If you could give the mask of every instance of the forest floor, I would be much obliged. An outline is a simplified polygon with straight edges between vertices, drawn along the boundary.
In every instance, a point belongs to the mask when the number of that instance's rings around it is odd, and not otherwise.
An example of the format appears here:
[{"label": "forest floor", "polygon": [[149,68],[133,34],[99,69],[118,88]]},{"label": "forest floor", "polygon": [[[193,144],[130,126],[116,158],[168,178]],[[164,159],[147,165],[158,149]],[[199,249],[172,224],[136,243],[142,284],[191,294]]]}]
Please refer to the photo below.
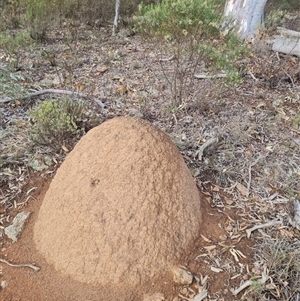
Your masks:
[{"label": "forest floor", "polygon": [[[272,52],[267,43],[270,33],[264,35],[251,46],[251,54],[239,63],[244,72],[241,84],[229,85],[222,78],[206,79],[191,78],[190,84],[184,88],[180,104],[174,104],[170,83],[175,62],[164,58],[171,58],[171,53],[161,51],[159,45],[145,41],[123,29],[116,37],[111,37],[111,29],[79,27],[62,29],[52,32],[47,42],[31,46],[18,53],[18,69],[11,69],[12,57],[0,49],[0,100],[11,96],[13,100],[0,103],[0,205],[1,243],[0,258],[14,264],[33,263],[43,268],[38,272],[28,267],[17,268],[8,265],[2,260],[0,280],[0,300],[97,300],[92,288],[77,284],[72,284],[70,279],[61,279],[35,250],[32,241],[32,227],[44,195],[53,176],[67,154],[74,146],[79,137],[68,141],[57,150],[51,147],[33,144],[28,135],[31,126],[30,110],[43,100],[64,97],[64,95],[45,94],[40,96],[21,99],[34,91],[56,89],[79,92],[88,95],[87,99],[96,125],[116,116],[132,116],[146,119],[169,135],[181,152],[207,202],[207,214],[205,226],[197,242],[188,252],[182,263],[195,277],[191,285],[172,285],[164,294],[167,300],[298,300],[300,293],[298,286],[300,274],[299,262],[300,232],[292,225],[294,216],[293,204],[300,199],[300,71],[299,58]],[[4,230],[21,210],[33,212],[19,240],[15,244],[4,234]],[[63,286],[74,293],[74,297],[64,297]],[[215,141],[201,153],[201,146],[211,139]],[[200,66],[197,72],[203,74],[208,71]],[[95,99],[100,100],[105,106],[99,106]],[[77,100],[79,96],[71,95],[72,99]],[[286,255],[279,258],[278,251]],[[296,29],[291,22],[289,29]]]}]

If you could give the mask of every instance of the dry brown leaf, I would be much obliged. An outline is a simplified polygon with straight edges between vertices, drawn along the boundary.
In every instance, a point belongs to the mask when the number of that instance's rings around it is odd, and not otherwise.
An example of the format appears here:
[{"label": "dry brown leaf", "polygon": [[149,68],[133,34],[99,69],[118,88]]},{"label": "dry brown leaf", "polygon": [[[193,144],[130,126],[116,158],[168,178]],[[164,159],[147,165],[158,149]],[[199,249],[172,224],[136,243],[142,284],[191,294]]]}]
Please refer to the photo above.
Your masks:
[{"label": "dry brown leaf", "polygon": [[242,257],[242,258],[246,258],[246,256],[240,251],[236,249],[232,248],[230,248],[229,252],[232,254],[236,262],[239,262],[239,258]]},{"label": "dry brown leaf", "polygon": [[224,229],[228,232],[232,232],[233,231],[233,227],[231,225],[227,225]]},{"label": "dry brown leaf", "polygon": [[64,150],[62,151],[69,152],[69,149],[64,145],[63,145],[60,147]]},{"label": "dry brown leaf", "polygon": [[85,87],[84,84],[80,83],[77,83],[76,86],[76,91],[79,92],[83,91]]},{"label": "dry brown leaf", "polygon": [[237,239],[241,237],[241,235],[233,235],[232,234],[231,239]]},{"label": "dry brown leaf", "polygon": [[202,239],[206,242],[211,242],[211,240],[205,237],[205,236],[201,234]]},{"label": "dry brown leaf", "polygon": [[251,157],[252,156],[252,152],[250,150],[246,150],[245,153],[246,158],[247,157]]},{"label": "dry brown leaf", "polygon": [[101,73],[105,73],[108,69],[108,67],[107,66],[103,66],[98,68],[97,67],[96,72]]},{"label": "dry brown leaf", "polygon": [[223,271],[223,269],[211,266],[210,268],[211,270],[212,271],[216,273],[224,272]]},{"label": "dry brown leaf", "polygon": [[204,247],[205,250],[210,251],[216,248],[216,245],[210,245],[212,246],[208,246]]},{"label": "dry brown leaf", "polygon": [[231,205],[235,202],[234,201],[233,199],[228,199],[230,198],[225,197],[225,201],[227,205]]},{"label": "dry brown leaf", "polygon": [[241,184],[239,183],[237,183],[236,187],[239,192],[244,196],[248,195],[247,194],[247,188]]},{"label": "dry brown leaf", "polygon": [[220,235],[219,238],[221,241],[225,241],[227,238],[228,237],[224,234],[222,235]]},{"label": "dry brown leaf", "polygon": [[279,229],[281,235],[288,238],[292,238],[290,239],[294,238],[294,234],[293,232],[286,229]]},{"label": "dry brown leaf", "polygon": [[118,94],[123,95],[127,93],[128,93],[128,89],[127,85],[122,85],[117,88],[117,92]]},{"label": "dry brown leaf", "polygon": [[217,192],[221,191],[220,190],[219,186],[214,185],[212,189],[212,191]]}]

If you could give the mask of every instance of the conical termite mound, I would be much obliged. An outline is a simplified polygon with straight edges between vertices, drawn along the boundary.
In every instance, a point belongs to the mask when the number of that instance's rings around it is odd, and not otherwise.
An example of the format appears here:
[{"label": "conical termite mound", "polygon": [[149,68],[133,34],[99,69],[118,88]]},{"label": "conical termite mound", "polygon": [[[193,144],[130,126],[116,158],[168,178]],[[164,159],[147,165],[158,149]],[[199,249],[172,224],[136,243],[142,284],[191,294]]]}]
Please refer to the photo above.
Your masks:
[{"label": "conical termite mound", "polygon": [[167,135],[146,121],[125,117],[112,119],[89,131],[78,143],[59,168],[42,203],[34,230],[34,241],[38,250],[57,271],[83,283],[105,287],[118,291],[117,295],[120,299],[127,300],[128,292],[136,291],[151,281],[155,284],[155,279],[161,275],[166,275],[180,260],[199,233],[201,221],[200,195],[192,177],[180,153]]}]

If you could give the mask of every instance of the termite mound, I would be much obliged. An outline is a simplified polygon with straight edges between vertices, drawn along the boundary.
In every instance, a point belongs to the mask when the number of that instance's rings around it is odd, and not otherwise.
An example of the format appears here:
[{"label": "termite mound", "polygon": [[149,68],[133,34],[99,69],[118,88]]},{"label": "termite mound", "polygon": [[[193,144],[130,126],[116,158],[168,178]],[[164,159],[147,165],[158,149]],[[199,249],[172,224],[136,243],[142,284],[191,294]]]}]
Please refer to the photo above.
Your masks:
[{"label": "termite mound", "polygon": [[135,292],[151,281],[153,285],[160,275],[166,275],[175,264],[179,263],[186,250],[198,236],[201,225],[201,199],[196,185],[179,151],[167,135],[146,121],[127,117],[121,117],[112,119],[89,131],[78,143],[59,168],[42,203],[34,229],[34,239],[37,249],[54,268],[59,272],[81,282],[115,290],[115,300],[127,300],[130,292]]}]

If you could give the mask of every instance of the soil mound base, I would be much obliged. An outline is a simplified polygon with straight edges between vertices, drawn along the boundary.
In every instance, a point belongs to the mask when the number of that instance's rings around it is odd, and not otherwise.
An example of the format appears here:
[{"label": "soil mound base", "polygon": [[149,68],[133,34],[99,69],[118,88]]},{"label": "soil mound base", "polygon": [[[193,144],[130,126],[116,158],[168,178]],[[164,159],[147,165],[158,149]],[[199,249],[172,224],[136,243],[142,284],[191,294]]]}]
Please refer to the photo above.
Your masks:
[{"label": "soil mound base", "polygon": [[56,270],[78,281],[95,285],[116,285],[118,290],[124,286],[133,288],[170,271],[173,265],[177,263],[184,254],[184,251],[198,236],[202,220],[198,190],[189,171],[176,147],[166,135],[145,121],[124,117],[110,120],[93,129],[82,138],[58,170],[43,201],[34,230],[34,239],[37,249]]}]

